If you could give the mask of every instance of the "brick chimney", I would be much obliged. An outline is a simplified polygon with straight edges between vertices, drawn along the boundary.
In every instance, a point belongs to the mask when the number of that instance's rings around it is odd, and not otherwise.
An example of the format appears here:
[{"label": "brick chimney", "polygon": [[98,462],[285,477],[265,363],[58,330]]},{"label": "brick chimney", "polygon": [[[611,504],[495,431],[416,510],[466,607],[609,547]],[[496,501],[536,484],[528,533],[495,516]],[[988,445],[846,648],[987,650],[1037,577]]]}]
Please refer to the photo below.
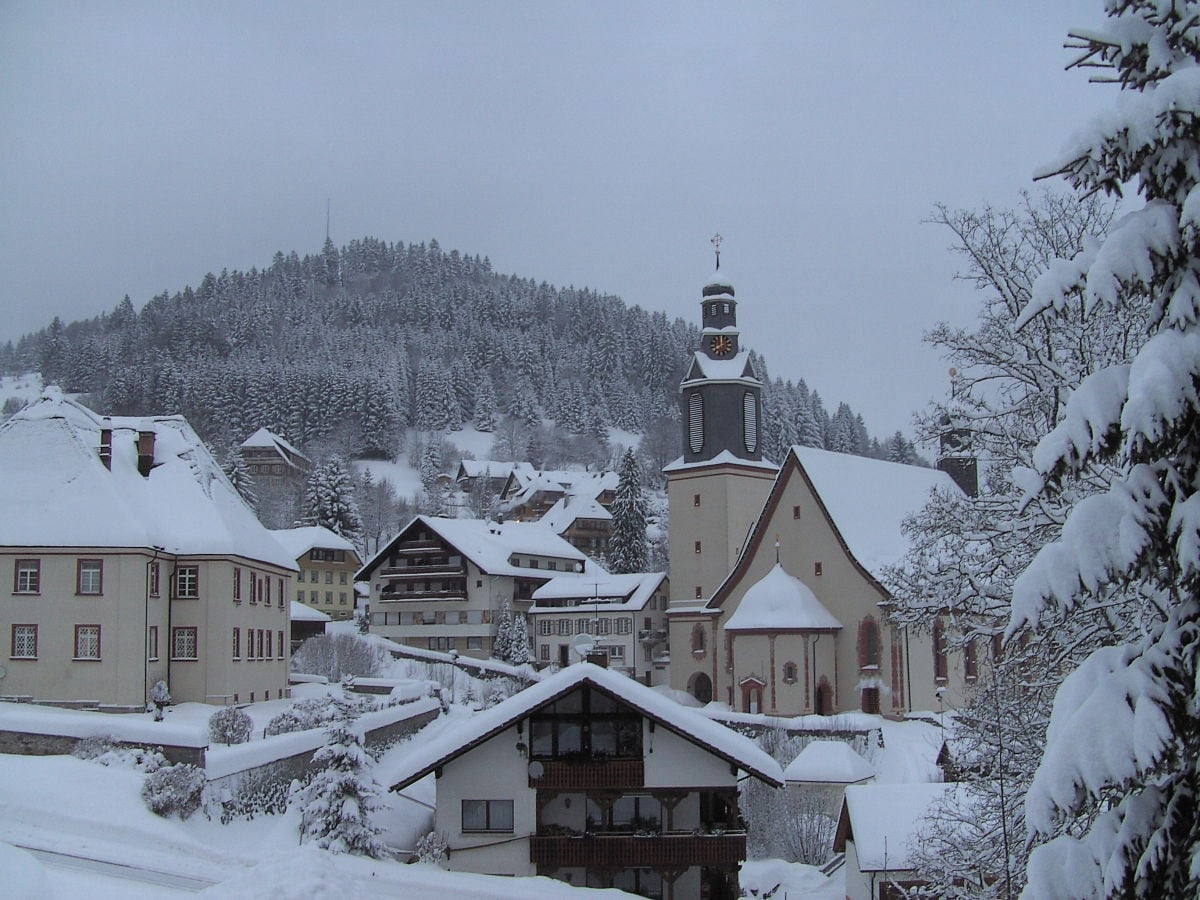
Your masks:
[{"label": "brick chimney", "polygon": [[144,477],[148,477],[154,463],[155,431],[139,431],[137,441],[138,463],[138,471]]},{"label": "brick chimney", "polygon": [[942,432],[939,439],[939,457],[936,464],[938,469],[948,474],[964,492],[968,497],[977,497],[979,492],[977,458],[970,452],[970,433],[966,428],[957,427],[949,415],[943,415],[940,421]]},{"label": "brick chimney", "polygon": [[111,470],[112,456],[112,432],[111,428],[102,428],[100,434],[100,443],[98,451],[99,459],[106,469]]},{"label": "brick chimney", "polygon": [[585,661],[603,668],[608,668],[608,653],[603,650],[599,650],[593,649],[586,654]]}]

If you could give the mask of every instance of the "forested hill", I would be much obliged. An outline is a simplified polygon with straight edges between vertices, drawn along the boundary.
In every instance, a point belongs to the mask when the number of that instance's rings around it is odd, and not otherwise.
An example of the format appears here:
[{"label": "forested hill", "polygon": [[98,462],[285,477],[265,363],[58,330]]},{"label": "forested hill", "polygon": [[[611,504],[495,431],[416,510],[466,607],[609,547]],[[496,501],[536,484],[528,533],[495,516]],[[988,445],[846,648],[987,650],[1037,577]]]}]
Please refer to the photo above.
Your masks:
[{"label": "forested hill", "polygon": [[[269,268],[207,274],[197,287],[154,297],[138,312],[127,296],[108,315],[64,325],[57,317],[47,328],[0,348],[0,367],[11,373],[36,369],[68,390],[90,393],[96,408],[112,414],[182,412],[211,444],[230,445],[265,425],[302,445],[334,435],[359,455],[390,456],[405,425],[429,431],[453,430],[467,423],[488,431],[507,416],[532,424],[544,416],[572,434],[596,433],[605,423],[640,433],[676,415],[677,388],[700,333],[694,324],[626,305],[618,297],[495,273],[488,259],[442,251],[437,242],[403,245],[365,237],[338,249],[330,240],[317,255],[277,254]],[[764,448],[770,457],[791,441],[874,455],[887,455],[845,403],[832,419],[806,387],[776,380],[766,385]]]}]

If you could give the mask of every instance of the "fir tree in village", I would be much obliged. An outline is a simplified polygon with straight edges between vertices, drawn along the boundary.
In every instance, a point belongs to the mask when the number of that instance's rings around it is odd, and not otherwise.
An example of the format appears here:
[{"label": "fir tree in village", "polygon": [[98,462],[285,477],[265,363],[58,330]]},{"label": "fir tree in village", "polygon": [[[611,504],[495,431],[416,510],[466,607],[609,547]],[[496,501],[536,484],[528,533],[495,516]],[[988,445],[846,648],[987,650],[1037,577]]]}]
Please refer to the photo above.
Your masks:
[{"label": "fir tree in village", "polygon": [[381,789],[371,773],[373,762],[366,752],[360,730],[347,718],[339,718],[327,725],[325,745],[314,754],[312,762],[318,769],[310,782],[298,791],[296,799],[301,811],[301,841],[315,840],[318,846],[336,853],[347,853],[377,858],[384,857],[386,849],[379,838],[382,829],[372,821],[372,816],[382,808]]},{"label": "fir tree in village", "polygon": [[[1028,894],[1044,898],[1105,896],[1194,897],[1200,894],[1200,493],[1200,179],[1200,3],[1111,0],[1107,25],[1074,37],[1078,65],[1108,68],[1125,99],[1099,126],[1077,134],[1069,150],[1050,169],[1082,193],[1118,192],[1131,181],[1145,203],[1115,223],[1106,237],[1070,260],[1057,261],[1038,283],[1017,327],[1030,328],[1080,307],[1139,308],[1148,316],[1150,336],[1128,363],[1110,365],[1088,376],[1068,401],[1062,422],[1045,436],[1019,483],[1033,499],[1069,492],[1073,477],[1096,461],[1121,470],[1109,489],[1075,502],[1058,540],[1042,548],[1014,586],[1010,635],[1063,615],[1073,620],[1107,606],[1111,591],[1133,583],[1150,595],[1140,627],[1123,643],[1094,650],[1057,690],[1041,764],[1026,797],[1026,816],[1034,841],[1047,841],[1030,855]],[[1081,734],[1103,742],[1101,751]]]},{"label": "fir tree in village", "polygon": [[628,449],[623,456],[619,470],[619,481],[612,507],[612,533],[609,543],[608,561],[611,572],[619,573],[645,572],[647,561],[646,532],[647,508],[641,485],[640,467],[632,450]]},{"label": "fir tree in village", "polygon": [[226,455],[222,469],[239,495],[253,508],[257,508],[259,501],[255,486],[255,481],[248,468],[240,451],[235,448]]},{"label": "fir tree in village", "polygon": [[505,600],[497,616],[495,634],[493,640],[492,657],[504,661],[508,661],[512,652],[514,633],[513,614],[510,602]]},{"label": "fir tree in village", "polygon": [[334,456],[327,462],[312,469],[306,485],[302,515],[297,525],[317,525],[327,528],[358,546],[362,543],[363,525],[355,497],[355,486],[346,461],[339,456]]}]

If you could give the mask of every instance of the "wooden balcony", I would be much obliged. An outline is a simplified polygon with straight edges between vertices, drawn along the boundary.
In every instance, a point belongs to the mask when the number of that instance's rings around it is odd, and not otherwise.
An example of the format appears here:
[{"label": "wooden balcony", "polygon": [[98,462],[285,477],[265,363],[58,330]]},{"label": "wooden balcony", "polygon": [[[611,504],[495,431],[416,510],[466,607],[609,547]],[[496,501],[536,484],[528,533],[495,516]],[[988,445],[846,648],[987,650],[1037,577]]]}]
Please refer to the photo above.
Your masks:
[{"label": "wooden balcony", "polygon": [[530,838],[530,859],[540,870],[579,866],[682,868],[693,866],[705,866],[723,869],[735,869],[746,856],[746,838],[744,834],[703,835],[683,834],[669,834],[644,837],[628,835],[599,835],[579,837],[555,836]]},{"label": "wooden balcony", "polygon": [[543,770],[542,778],[529,778],[529,787],[537,789],[560,790],[619,789],[639,788],[644,786],[644,763],[642,759],[627,759],[623,760],[590,760],[584,761],[540,760]]},{"label": "wooden balcony", "polygon": [[421,564],[397,567],[389,567],[381,569],[379,574],[383,578],[394,579],[415,578],[427,578],[435,576],[449,576],[466,577],[466,568],[460,563]]},{"label": "wooden balcony", "polygon": [[379,602],[408,602],[431,601],[457,601],[466,602],[467,598],[465,589],[442,591],[397,591],[380,593]]},{"label": "wooden balcony", "polygon": [[415,553],[426,553],[434,551],[438,551],[445,552],[445,547],[441,542],[434,540],[415,540],[405,542],[397,547],[395,551],[402,554]]}]

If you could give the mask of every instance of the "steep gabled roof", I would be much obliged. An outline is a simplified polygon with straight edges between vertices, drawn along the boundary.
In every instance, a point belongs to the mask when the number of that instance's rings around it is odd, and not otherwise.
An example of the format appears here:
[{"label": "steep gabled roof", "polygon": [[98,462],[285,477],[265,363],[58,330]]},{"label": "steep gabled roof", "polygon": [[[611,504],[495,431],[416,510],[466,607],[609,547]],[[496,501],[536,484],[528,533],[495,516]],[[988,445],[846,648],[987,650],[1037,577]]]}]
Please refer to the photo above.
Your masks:
[{"label": "steep gabled roof", "polygon": [[275,449],[285,460],[290,455],[309,461],[308,457],[286,440],[265,427],[261,427],[240,444],[244,447],[251,447]]},{"label": "steep gabled roof", "polygon": [[494,707],[477,713],[467,722],[416,748],[407,758],[390,789],[397,790],[409,785],[500,733],[518,721],[546,706],[583,684],[588,684],[628,706],[694,744],[714,754],[758,779],[777,787],[782,785],[782,769],[776,761],[747,738],[674,701],[626,676],[588,663],[579,663],[567,667],[518,693]]},{"label": "steep gabled roof", "polygon": [[353,555],[353,561],[361,565],[361,560],[354,545],[347,539],[322,526],[304,526],[295,528],[271,530],[271,534],[290,555],[295,561],[314,548],[343,550]]},{"label": "steep gabled roof", "polygon": [[[104,417],[67,398],[56,387],[48,387],[40,399],[14,415],[0,429],[0,508],[12,514],[0,517],[0,545],[15,546],[158,548],[170,554],[237,556],[295,571],[295,560],[275,540],[235,490],[190,425],[182,416]],[[145,476],[139,470],[138,435],[153,434],[153,464]],[[103,432],[111,433],[111,461],[107,467],[98,456]]]},{"label": "steep gabled roof", "polygon": [[719,608],[746,572],[764,540],[769,523],[777,511],[787,485],[794,478],[803,479],[816,500],[828,524],[853,565],[883,594],[888,594],[880,581],[883,569],[901,560],[909,545],[900,527],[906,516],[918,512],[931,497],[934,489],[962,493],[951,477],[939,470],[883,461],[793,445],[785,459],[766,502],[732,570],[710,599],[709,606]]},{"label": "steep gabled roof", "polygon": [[[540,523],[509,522],[501,523],[475,519],[452,519],[418,514],[394,538],[356,573],[356,579],[368,579],[373,571],[390,556],[396,545],[402,542],[408,532],[422,524],[438,535],[486,574],[549,579],[551,570],[519,567],[512,565],[509,560],[514,553],[569,561],[583,570],[587,557],[547,526]],[[591,571],[598,571],[593,562]]]},{"label": "steep gabled roof", "polygon": [[836,852],[844,852],[847,839],[854,841],[860,872],[903,871],[912,869],[914,844],[934,803],[948,797],[953,802],[966,796],[952,783],[923,783],[919,784],[872,784],[847,786],[834,844]]},{"label": "steep gabled roof", "polygon": [[695,352],[687,373],[683,381],[684,386],[691,381],[704,379],[722,381],[727,381],[751,379],[759,380],[748,351],[743,350],[728,359],[713,359],[701,352]]},{"label": "steep gabled roof", "polygon": [[601,573],[585,577],[576,576],[553,578],[533,592],[534,606],[530,612],[561,611],[564,607],[546,607],[539,610],[538,605],[541,601],[571,599],[578,600],[586,606],[586,601],[593,597],[606,598],[599,608],[604,611],[634,611],[643,609],[649,599],[666,578],[666,573],[652,573],[608,574]]}]

